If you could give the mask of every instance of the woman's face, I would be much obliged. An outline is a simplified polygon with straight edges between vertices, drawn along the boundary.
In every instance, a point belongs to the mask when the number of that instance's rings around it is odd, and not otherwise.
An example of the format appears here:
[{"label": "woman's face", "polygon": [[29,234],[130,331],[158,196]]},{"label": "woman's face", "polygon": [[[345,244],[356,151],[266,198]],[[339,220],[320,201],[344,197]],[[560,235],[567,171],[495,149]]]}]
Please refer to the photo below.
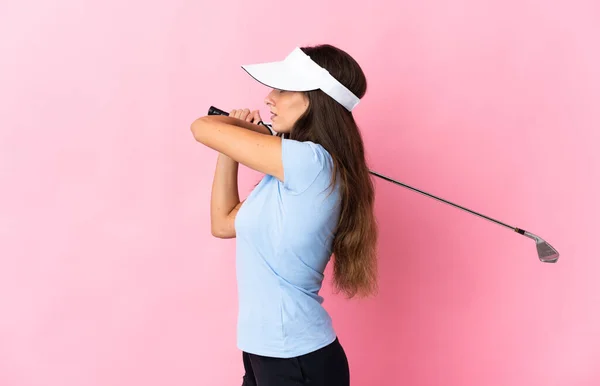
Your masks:
[{"label": "woman's face", "polygon": [[294,124],[297,120],[308,108],[308,99],[305,93],[303,92],[286,91],[277,89],[273,89],[265,98],[265,102],[269,107],[272,114],[271,121],[273,130],[279,133],[289,133],[292,129]]}]

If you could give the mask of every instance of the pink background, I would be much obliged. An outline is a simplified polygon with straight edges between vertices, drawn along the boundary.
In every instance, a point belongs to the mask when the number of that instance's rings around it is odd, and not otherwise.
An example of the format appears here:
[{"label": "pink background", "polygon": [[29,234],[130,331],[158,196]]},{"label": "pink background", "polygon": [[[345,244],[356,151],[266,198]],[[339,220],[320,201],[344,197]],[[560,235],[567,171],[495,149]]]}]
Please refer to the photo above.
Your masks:
[{"label": "pink background", "polygon": [[[599,126],[600,76],[600,8],[597,1],[444,0],[349,3],[342,1],[269,2],[221,1],[7,1],[0,4],[0,386],[241,385],[241,354],[234,345],[237,304],[234,264],[235,241],[212,238],[209,227],[209,196],[217,153],[193,141],[188,125],[213,105],[226,110],[248,107],[267,113],[263,100],[268,90],[245,74],[240,64],[281,59],[296,46],[328,42],[347,50],[364,66],[370,90],[354,113],[363,131],[371,169],[546,238],[563,254],[556,266],[538,262],[534,242],[507,229],[377,178],[377,214],[380,226],[380,294],[376,298],[349,301],[332,293],[329,266],[323,295],[351,364],[352,385],[498,385],[588,386],[600,384],[600,266],[597,240],[600,188]],[[260,175],[242,166],[239,193],[245,198]]]}]

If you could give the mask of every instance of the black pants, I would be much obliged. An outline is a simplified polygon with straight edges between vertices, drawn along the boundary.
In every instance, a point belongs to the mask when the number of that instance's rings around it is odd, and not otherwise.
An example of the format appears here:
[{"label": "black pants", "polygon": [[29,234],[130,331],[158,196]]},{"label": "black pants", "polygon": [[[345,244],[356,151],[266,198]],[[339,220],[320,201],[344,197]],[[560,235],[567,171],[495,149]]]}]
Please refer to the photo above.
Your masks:
[{"label": "black pants", "polygon": [[257,355],[243,352],[243,360],[245,371],[242,386],[298,386],[302,385],[319,386],[349,386],[349,367],[346,355],[337,337],[334,342],[316,351],[293,358],[276,358]]}]

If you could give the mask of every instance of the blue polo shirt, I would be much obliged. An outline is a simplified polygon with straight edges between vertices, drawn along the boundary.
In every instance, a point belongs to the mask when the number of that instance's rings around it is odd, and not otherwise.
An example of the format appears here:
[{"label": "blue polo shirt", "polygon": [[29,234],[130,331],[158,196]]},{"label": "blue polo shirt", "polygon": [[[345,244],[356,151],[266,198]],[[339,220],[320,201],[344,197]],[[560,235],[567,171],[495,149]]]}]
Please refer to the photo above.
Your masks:
[{"label": "blue polo shirt", "polygon": [[282,143],[282,158],[284,173],[284,183],[267,174],[252,191],[240,208],[235,218],[236,242],[236,273],[238,289],[238,306],[237,345],[242,351],[265,356],[287,358],[306,354],[332,343],[336,337],[331,318],[322,305],[323,299],[319,294],[324,276],[323,272],[331,257],[334,233],[340,214],[340,202],[339,181],[332,192],[329,187],[333,169],[333,162],[329,153],[320,145],[309,141],[303,142],[283,138]]}]

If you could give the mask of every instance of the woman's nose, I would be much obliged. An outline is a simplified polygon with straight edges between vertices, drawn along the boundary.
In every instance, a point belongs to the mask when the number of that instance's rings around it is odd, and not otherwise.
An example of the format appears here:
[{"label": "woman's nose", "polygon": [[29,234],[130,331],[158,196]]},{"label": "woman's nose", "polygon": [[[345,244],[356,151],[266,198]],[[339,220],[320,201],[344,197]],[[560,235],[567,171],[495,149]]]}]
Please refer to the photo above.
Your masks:
[{"label": "woman's nose", "polygon": [[273,90],[267,94],[267,95],[264,100],[265,104],[269,105],[273,105],[275,102],[273,98],[273,94],[275,90]]}]

